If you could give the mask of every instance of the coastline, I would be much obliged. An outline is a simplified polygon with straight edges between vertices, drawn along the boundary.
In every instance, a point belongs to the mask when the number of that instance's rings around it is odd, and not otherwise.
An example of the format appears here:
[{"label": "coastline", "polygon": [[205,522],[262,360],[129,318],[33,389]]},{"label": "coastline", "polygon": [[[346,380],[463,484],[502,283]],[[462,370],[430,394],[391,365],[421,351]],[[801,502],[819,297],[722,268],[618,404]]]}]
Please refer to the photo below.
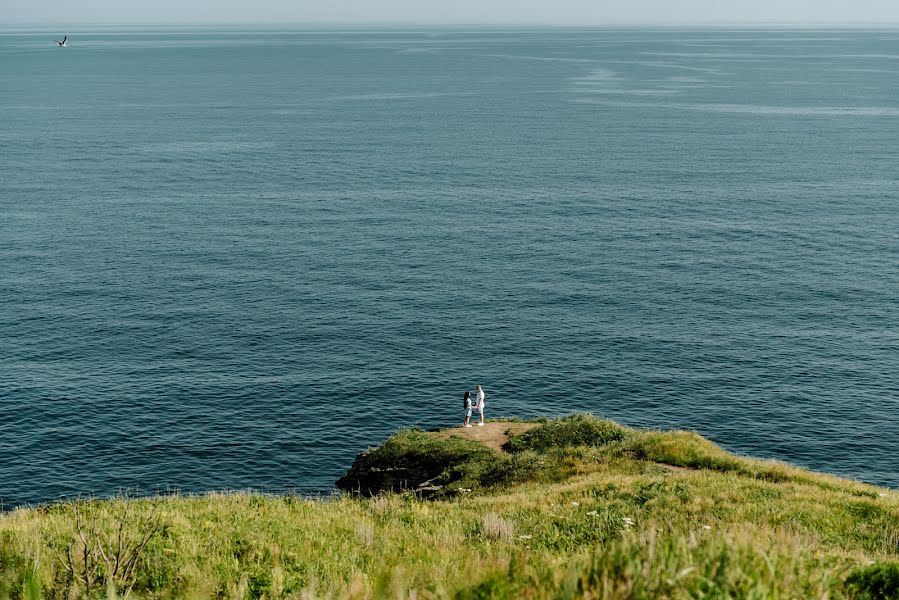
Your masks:
[{"label": "coastline", "polygon": [[[305,597],[362,598],[397,597],[458,598],[553,597],[562,589],[567,597],[655,598],[712,595],[861,598],[899,567],[899,495],[891,490],[785,465],[731,455],[693,432],[634,430],[587,415],[527,422],[493,422],[482,430],[400,431],[379,446],[362,452],[343,480],[369,483],[328,502],[291,496],[247,494],[92,500],[15,510],[0,517],[0,595],[18,597],[97,594],[99,590],[135,597]],[[398,486],[396,473],[421,472]]]}]

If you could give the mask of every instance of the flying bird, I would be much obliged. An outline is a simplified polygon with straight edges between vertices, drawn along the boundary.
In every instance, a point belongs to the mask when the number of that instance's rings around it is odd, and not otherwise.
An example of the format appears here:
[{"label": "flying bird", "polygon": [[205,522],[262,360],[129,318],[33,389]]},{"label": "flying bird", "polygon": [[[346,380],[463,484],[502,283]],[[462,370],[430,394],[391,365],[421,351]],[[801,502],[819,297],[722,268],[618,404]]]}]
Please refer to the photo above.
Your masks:
[{"label": "flying bird", "polygon": [[58,45],[60,47],[66,47],[66,45],[67,35],[65,35],[63,40],[62,41],[54,40]]}]

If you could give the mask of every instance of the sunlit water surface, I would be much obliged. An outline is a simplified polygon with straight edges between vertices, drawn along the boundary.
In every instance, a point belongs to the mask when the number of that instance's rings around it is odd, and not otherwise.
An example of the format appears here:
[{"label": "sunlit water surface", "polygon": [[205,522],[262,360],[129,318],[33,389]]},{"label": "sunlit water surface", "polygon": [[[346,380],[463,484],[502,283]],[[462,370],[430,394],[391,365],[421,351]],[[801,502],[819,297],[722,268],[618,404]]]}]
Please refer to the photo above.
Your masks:
[{"label": "sunlit water surface", "polygon": [[899,187],[899,30],[407,30],[130,31],[96,28],[69,32],[69,48],[54,48],[55,31],[0,32],[0,493],[4,508],[82,494],[243,489],[327,494],[358,451],[407,426],[438,427],[461,421],[462,392],[481,382],[487,391],[488,416],[534,416],[589,411],[635,426],[693,428],[734,452],[771,457],[884,485],[899,486],[895,444],[899,436]]}]

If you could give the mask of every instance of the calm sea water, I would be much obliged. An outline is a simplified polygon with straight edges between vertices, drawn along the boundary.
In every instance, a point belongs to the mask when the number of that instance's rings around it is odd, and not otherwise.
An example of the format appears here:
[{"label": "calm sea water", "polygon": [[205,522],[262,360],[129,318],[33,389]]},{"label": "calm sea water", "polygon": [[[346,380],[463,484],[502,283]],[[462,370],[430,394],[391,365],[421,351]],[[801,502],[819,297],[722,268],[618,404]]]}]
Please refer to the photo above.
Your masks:
[{"label": "calm sea water", "polygon": [[[461,422],[461,393],[481,382],[487,391],[488,415],[528,416],[590,411],[636,426],[691,428],[735,451],[899,487],[899,318],[899,30],[434,30],[132,31],[96,28],[73,31],[6,31],[0,34],[0,496],[5,507],[85,494],[240,489],[326,493],[359,451],[405,426],[438,427]],[[68,32],[69,48],[52,45]]]}]

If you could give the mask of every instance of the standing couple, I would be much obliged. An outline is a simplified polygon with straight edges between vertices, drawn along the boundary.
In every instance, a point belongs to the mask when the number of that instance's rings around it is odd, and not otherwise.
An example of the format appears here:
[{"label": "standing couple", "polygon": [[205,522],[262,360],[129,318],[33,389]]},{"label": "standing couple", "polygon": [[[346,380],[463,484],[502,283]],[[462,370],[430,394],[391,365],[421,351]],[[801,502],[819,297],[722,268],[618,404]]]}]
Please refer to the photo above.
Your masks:
[{"label": "standing couple", "polygon": [[477,409],[480,417],[479,426],[484,426],[484,401],[485,395],[481,385],[476,385],[476,402],[473,400],[471,392],[466,390],[464,394],[464,407],[466,412],[465,416],[464,425],[466,428],[471,427],[470,420],[473,409]]}]

